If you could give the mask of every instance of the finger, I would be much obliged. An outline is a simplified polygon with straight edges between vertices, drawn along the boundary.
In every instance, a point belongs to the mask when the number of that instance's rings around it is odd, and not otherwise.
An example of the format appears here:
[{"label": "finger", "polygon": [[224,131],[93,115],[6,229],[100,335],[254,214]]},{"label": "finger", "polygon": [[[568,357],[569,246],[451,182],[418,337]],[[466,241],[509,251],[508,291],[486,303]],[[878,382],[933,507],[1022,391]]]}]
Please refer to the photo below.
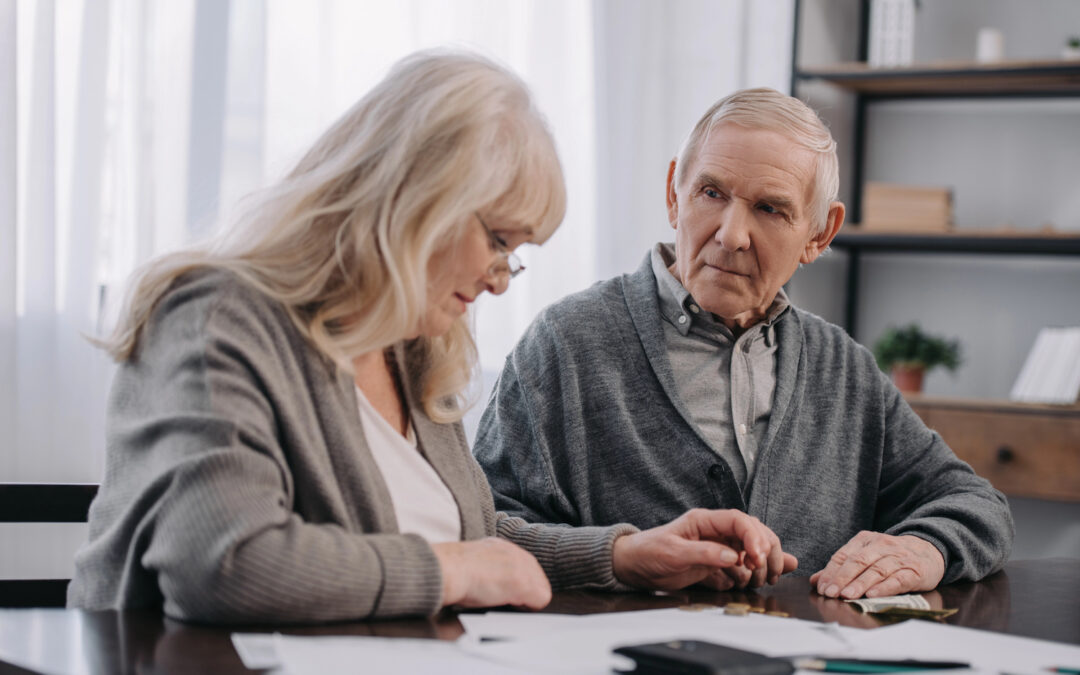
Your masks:
[{"label": "finger", "polygon": [[880,558],[864,570],[849,583],[841,589],[840,594],[843,598],[850,599],[862,597],[865,591],[902,569],[902,564],[898,558],[889,554]]},{"label": "finger", "polygon": [[768,555],[768,562],[767,573],[764,577],[763,581],[774,585],[784,571],[784,555],[779,538],[775,534],[770,532],[772,534],[773,544]]},{"label": "finger", "polygon": [[752,571],[748,585],[752,588],[759,588],[764,586],[769,577],[768,575],[769,569],[767,565],[758,568]]},{"label": "finger", "polygon": [[757,519],[737,510],[716,510],[694,509],[685,514],[690,520],[700,538],[716,541],[723,541],[734,537],[748,554],[743,562],[752,568],[766,564],[765,555],[767,548],[767,540],[763,530],[765,529]]},{"label": "finger", "polygon": [[747,587],[751,579],[752,571],[746,567],[741,565],[728,568],[726,570],[729,576],[733,578],[735,588],[742,589]]},{"label": "finger", "polygon": [[874,585],[868,588],[865,593],[867,597],[879,597],[896,595],[912,591],[921,590],[920,577],[914,570],[905,567]]},{"label": "finger", "polygon": [[809,579],[809,583],[816,588],[817,581],[821,576],[824,570],[820,570],[812,574]]},{"label": "finger", "polygon": [[712,541],[699,541],[683,539],[678,547],[673,549],[678,566],[686,568],[697,566],[712,568],[722,568],[736,565],[739,559],[739,553],[727,545]]},{"label": "finger", "polygon": [[841,590],[879,558],[882,554],[881,550],[875,545],[875,533],[867,532],[860,532],[833,555],[818,581],[818,592],[829,597],[838,597]]},{"label": "finger", "polygon": [[795,571],[798,567],[798,560],[796,556],[785,552],[783,555],[783,569],[782,574],[786,574]]}]

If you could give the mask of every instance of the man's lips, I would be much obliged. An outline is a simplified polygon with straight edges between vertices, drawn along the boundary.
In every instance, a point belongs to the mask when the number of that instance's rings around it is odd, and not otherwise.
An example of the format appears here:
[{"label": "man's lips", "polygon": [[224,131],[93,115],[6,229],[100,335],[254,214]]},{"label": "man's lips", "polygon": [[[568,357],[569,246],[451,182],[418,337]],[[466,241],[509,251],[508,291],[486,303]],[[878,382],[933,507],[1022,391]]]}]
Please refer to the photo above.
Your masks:
[{"label": "man's lips", "polygon": [[730,268],[724,266],[707,263],[706,262],[706,266],[723,273],[749,278],[749,274]]}]

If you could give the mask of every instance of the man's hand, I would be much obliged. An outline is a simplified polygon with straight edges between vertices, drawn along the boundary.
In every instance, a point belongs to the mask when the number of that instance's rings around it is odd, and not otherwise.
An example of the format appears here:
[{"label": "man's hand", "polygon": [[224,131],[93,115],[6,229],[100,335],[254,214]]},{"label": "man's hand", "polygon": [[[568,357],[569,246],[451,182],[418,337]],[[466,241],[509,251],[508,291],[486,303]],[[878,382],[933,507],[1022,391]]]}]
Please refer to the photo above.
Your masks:
[{"label": "man's hand", "polygon": [[533,555],[508,541],[492,537],[473,541],[432,544],[432,548],[441,566],[443,581],[442,606],[484,607],[511,605],[542,610],[551,600],[551,589],[549,580]]},{"label": "man's hand", "polygon": [[927,591],[936,588],[944,573],[944,559],[936,547],[923,539],[910,535],[895,536],[863,530],[835,553],[826,567],[810,577],[810,582],[822,596],[849,599],[895,595],[912,591]]},{"label": "man's hand", "polygon": [[[615,575],[623,583],[637,587],[667,590],[679,589],[696,583],[704,583],[723,591],[736,584],[735,579],[744,579],[742,585],[760,586],[767,582],[774,584],[781,574],[794,570],[798,566],[795,557],[782,551],[778,537],[757,519],[737,510],[716,510],[694,509],[665,525],[618,538],[614,543],[613,562]],[[731,569],[733,577],[724,573]]]}]

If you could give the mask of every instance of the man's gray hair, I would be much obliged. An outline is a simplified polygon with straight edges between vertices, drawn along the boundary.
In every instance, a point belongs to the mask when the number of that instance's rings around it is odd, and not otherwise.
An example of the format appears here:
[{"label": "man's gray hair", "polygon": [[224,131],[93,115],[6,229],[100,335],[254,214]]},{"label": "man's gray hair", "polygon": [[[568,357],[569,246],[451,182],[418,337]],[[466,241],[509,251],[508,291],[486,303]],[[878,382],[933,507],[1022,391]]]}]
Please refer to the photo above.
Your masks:
[{"label": "man's gray hair", "polygon": [[681,185],[690,166],[714,127],[724,123],[734,123],[745,127],[773,131],[784,135],[797,144],[813,152],[817,158],[813,196],[809,209],[818,233],[824,229],[830,204],[838,198],[839,178],[836,144],[829,130],[814,110],[798,99],[769,88],[754,88],[737,91],[714,104],[695,125],[681,147],[676,162],[676,184]]}]

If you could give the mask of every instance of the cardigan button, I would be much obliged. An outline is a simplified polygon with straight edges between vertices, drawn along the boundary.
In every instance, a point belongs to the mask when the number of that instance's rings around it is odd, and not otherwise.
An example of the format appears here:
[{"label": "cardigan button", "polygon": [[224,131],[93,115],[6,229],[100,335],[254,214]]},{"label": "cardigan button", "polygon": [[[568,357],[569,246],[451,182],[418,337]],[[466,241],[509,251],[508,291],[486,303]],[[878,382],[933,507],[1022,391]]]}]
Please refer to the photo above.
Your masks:
[{"label": "cardigan button", "polygon": [[709,468],[708,473],[709,477],[715,479],[719,479],[723,476],[724,472],[722,467],[718,464],[714,464]]}]

